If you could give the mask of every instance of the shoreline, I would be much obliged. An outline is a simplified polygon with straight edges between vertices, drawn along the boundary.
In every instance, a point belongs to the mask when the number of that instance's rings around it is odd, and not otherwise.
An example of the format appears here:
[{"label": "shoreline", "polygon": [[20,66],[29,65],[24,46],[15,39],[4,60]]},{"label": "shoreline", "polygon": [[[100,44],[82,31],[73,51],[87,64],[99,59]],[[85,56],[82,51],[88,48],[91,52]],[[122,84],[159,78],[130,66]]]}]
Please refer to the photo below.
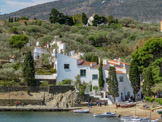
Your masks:
[{"label": "shoreline", "polygon": [[74,110],[74,108],[67,108],[69,109],[63,108],[56,108],[48,106],[23,106],[25,107],[21,106],[17,106],[19,107],[13,106],[0,106],[0,112],[14,112],[12,111],[16,112],[14,111],[21,112],[26,112],[30,111],[35,112],[64,112],[65,111],[66,112]]},{"label": "shoreline", "polygon": [[0,106],[0,112],[30,112],[28,111],[37,112],[71,112],[76,109],[90,109],[90,113],[92,114],[97,113],[97,114],[101,114],[105,112],[109,112],[116,113],[117,117],[120,115],[123,116],[137,116],[145,118],[148,117],[153,120],[154,119],[159,119],[159,122],[162,122],[160,114],[159,114],[156,112],[152,112],[149,110],[144,110],[142,104],[137,104],[137,106],[136,107],[126,108],[120,108],[120,107],[116,109],[115,106],[116,105],[110,105],[104,106],[103,104],[100,108],[99,106],[87,107],[86,106],[82,107],[78,106],[79,107],[69,107],[68,109],[64,108],[58,108],[51,106],[43,106],[35,105],[21,106],[15,107],[17,106]]},{"label": "shoreline", "polygon": [[109,112],[116,113],[117,118],[119,115],[124,116],[138,116],[143,118],[147,118],[148,117],[152,120],[158,119],[160,121],[158,122],[162,122],[160,114],[159,114],[156,112],[155,111],[153,112],[149,110],[144,110],[142,104],[138,104],[136,107],[124,108],[120,108],[120,107],[116,109],[115,106],[116,105],[110,105],[106,106],[102,105],[102,107],[96,106],[91,107],[93,108],[87,107],[82,107],[82,109],[90,109],[90,113],[95,114],[93,113],[102,114],[105,112]]}]

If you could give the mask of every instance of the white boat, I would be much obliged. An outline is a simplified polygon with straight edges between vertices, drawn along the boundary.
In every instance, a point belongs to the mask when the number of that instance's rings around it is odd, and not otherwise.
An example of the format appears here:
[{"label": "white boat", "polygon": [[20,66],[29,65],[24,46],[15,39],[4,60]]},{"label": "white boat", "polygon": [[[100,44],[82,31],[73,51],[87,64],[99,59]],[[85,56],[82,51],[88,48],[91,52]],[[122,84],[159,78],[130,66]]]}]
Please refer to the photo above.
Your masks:
[{"label": "white boat", "polygon": [[124,116],[126,117],[121,117],[120,120],[126,122],[158,122],[158,118],[157,120],[151,120],[148,118],[142,118],[138,117],[134,116],[136,117]]},{"label": "white boat", "polygon": [[120,120],[123,121],[127,121],[131,120],[132,117],[128,116],[127,116],[120,117]]},{"label": "white boat", "polygon": [[116,114],[114,113],[108,112],[103,113],[105,114],[95,114],[92,116],[97,117],[116,117]]},{"label": "white boat", "polygon": [[89,113],[91,111],[88,109],[85,110],[79,109],[75,110],[72,111],[75,113]]},{"label": "white boat", "polygon": [[158,119],[154,120],[151,120],[151,122],[158,122]]}]

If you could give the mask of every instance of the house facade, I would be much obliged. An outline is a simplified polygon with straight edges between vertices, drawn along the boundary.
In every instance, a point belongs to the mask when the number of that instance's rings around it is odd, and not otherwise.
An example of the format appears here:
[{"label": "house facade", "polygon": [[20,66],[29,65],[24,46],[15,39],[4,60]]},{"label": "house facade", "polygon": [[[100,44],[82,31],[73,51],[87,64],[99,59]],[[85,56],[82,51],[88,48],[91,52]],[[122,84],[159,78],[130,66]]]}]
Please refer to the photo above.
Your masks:
[{"label": "house facade", "polygon": [[[95,91],[93,88],[95,86],[100,86],[98,85],[99,71],[98,72],[99,65],[95,62],[88,62],[80,59],[72,58],[72,57],[61,54],[58,54],[57,57],[57,70],[57,82],[59,82],[66,79],[70,79],[74,81],[75,81],[75,77],[80,74],[80,78],[81,82],[90,83],[92,83],[92,90],[93,89],[91,93],[89,91],[89,94],[91,94]],[[125,100],[126,97],[130,97],[133,96],[133,92],[129,78],[128,74],[129,72],[129,64],[122,62],[121,63],[119,58],[119,60],[109,60],[105,59],[104,61],[103,59],[103,77],[105,82],[103,90],[101,91],[102,95],[101,96],[106,99],[109,95],[110,96],[108,93],[108,85],[106,82],[108,77],[109,69],[110,66],[114,66],[116,68],[116,72],[117,78],[119,85],[119,96],[117,99],[118,102],[122,102],[120,101]],[[94,95],[95,97],[95,94]]]}]

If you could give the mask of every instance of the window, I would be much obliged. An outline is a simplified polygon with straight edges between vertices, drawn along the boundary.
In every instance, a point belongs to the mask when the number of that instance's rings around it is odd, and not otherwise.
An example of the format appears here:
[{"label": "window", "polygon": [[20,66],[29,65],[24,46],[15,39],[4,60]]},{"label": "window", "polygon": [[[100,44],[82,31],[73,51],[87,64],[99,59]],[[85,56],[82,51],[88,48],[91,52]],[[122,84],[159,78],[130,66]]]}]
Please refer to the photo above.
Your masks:
[{"label": "window", "polygon": [[120,83],[121,82],[125,81],[123,80],[123,76],[120,76],[119,79]]},{"label": "window", "polygon": [[93,74],[92,76],[92,80],[97,80],[98,79],[98,75],[97,74]]},{"label": "window", "polygon": [[85,77],[86,75],[86,70],[82,69],[80,71],[80,75],[81,77]]},{"label": "window", "polygon": [[64,69],[69,69],[70,65],[68,64],[64,64]]}]

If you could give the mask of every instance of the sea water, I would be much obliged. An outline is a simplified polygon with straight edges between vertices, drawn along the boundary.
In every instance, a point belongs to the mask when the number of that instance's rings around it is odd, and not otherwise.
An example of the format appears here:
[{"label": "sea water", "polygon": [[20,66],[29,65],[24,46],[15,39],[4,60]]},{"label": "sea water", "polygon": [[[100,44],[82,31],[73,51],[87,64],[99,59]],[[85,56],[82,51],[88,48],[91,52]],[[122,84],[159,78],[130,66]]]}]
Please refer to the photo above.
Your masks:
[{"label": "sea water", "polygon": [[70,112],[0,112],[0,122],[121,122],[116,118],[98,118],[92,116],[94,115],[90,114],[78,114]]}]

